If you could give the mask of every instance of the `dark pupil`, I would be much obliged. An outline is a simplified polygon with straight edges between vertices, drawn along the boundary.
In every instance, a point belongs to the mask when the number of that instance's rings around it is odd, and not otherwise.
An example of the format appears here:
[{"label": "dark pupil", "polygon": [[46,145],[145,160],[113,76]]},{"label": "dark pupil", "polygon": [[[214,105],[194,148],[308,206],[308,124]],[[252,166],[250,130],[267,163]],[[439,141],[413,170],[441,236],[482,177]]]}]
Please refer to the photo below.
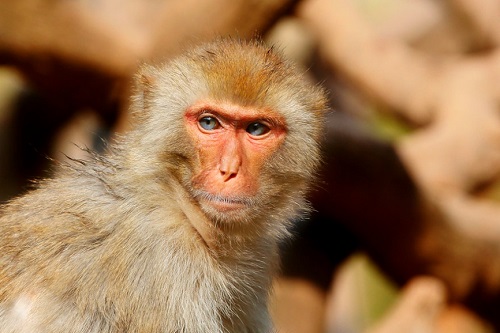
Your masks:
[{"label": "dark pupil", "polygon": [[268,132],[269,130],[270,129],[266,126],[260,123],[251,123],[247,128],[247,132],[252,135],[257,136],[262,135]]},{"label": "dark pupil", "polygon": [[200,118],[199,122],[202,128],[206,130],[211,130],[215,129],[217,125],[217,121],[215,118],[211,117],[205,117],[201,119]]}]

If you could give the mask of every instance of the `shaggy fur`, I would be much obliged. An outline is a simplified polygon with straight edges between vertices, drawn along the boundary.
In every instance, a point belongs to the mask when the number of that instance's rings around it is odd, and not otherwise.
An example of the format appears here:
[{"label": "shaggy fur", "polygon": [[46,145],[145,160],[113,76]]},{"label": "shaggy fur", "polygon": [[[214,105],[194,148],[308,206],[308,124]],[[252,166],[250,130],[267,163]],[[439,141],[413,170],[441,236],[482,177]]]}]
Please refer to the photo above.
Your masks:
[{"label": "shaggy fur", "polygon": [[[179,333],[216,332],[260,333],[273,331],[266,306],[270,284],[278,262],[277,243],[288,235],[289,222],[307,207],[304,196],[319,160],[319,141],[325,104],[323,92],[305,81],[302,75],[273,50],[255,42],[219,41],[199,47],[165,65],[144,67],[137,77],[137,90],[132,103],[136,123],[130,133],[117,140],[103,156],[95,154],[87,161],[73,161],[54,178],[40,182],[38,188],[6,205],[0,212],[0,333]],[[195,201],[196,191],[190,184],[193,169],[199,162],[193,154],[193,144],[188,138],[183,123],[183,112],[194,102],[204,98],[268,108],[283,114],[286,120],[287,134],[283,144],[267,163],[258,182],[262,185],[246,213],[238,217],[204,212]],[[210,245],[196,230],[196,224],[207,222],[210,227]]]}]

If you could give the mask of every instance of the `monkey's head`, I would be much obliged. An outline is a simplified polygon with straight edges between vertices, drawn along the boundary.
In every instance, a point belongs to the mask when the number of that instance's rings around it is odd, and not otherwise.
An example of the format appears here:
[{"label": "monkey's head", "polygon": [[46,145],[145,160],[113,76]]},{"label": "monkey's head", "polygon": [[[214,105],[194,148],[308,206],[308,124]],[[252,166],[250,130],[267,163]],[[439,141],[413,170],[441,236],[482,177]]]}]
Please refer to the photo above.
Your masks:
[{"label": "monkey's head", "polygon": [[326,104],[323,91],[306,80],[302,74],[276,51],[258,42],[245,42],[230,40],[220,40],[199,47],[164,65],[143,67],[137,78],[138,89],[133,106],[138,125],[132,135],[137,156],[147,156],[134,168],[143,175],[148,175],[156,182],[162,181],[166,172],[173,174],[211,220],[221,225],[243,225],[262,220],[263,214],[275,221],[274,217],[284,220],[296,215],[298,210],[304,207],[304,194],[320,161],[319,144]]}]

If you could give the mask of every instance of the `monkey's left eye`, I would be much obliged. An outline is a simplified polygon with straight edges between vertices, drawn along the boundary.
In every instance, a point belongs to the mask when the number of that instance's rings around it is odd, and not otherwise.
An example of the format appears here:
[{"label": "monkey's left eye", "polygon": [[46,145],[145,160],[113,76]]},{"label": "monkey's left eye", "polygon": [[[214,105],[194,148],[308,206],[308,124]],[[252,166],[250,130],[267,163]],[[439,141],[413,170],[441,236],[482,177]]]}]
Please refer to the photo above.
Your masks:
[{"label": "monkey's left eye", "polygon": [[205,130],[210,131],[218,128],[220,125],[218,121],[215,117],[207,116],[204,117],[198,120],[200,126]]},{"label": "monkey's left eye", "polygon": [[254,136],[260,136],[265,134],[269,132],[270,130],[271,129],[267,126],[261,123],[257,122],[253,123],[252,123],[246,128],[246,132]]}]

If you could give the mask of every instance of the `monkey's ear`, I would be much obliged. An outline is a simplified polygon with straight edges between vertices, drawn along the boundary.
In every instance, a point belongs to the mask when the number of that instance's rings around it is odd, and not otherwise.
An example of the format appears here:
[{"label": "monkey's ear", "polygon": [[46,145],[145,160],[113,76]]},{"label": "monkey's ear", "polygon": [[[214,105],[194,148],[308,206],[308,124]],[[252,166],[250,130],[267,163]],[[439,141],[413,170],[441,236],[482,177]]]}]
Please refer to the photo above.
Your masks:
[{"label": "monkey's ear", "polygon": [[134,111],[140,116],[144,111],[148,111],[152,104],[149,102],[153,100],[153,92],[157,81],[155,68],[149,65],[143,65],[138,72],[135,77],[135,88],[134,107]]}]

